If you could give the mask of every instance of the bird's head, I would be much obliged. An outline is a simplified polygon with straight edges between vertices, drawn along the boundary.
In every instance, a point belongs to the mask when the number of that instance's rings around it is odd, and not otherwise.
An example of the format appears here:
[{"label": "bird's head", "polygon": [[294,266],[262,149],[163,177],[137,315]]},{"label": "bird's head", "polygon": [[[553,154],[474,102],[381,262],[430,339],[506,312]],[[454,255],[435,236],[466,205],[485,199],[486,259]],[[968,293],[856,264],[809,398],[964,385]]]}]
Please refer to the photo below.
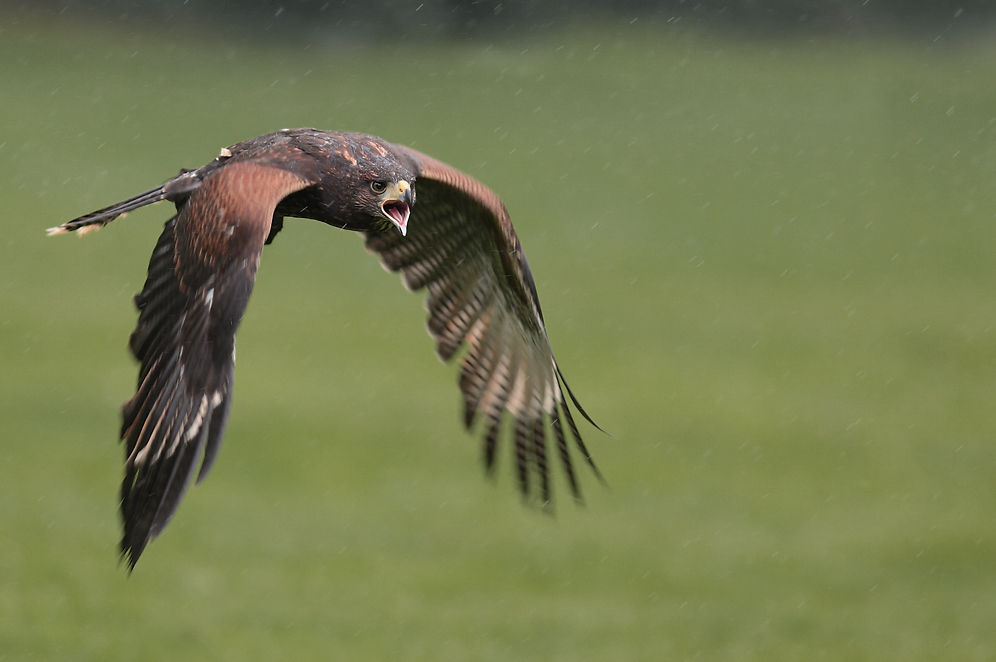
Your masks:
[{"label": "bird's head", "polygon": [[348,225],[361,228],[368,227],[381,231],[399,231],[403,235],[407,234],[409,216],[415,201],[414,185],[416,172],[410,160],[397,153],[391,145],[375,137],[351,133],[343,133],[338,135],[329,152],[330,171],[336,175],[339,185],[334,188],[340,192],[339,204],[344,203],[345,216],[355,218]]},{"label": "bird's head", "polygon": [[368,184],[380,215],[396,227],[404,237],[407,233],[407,224],[410,214],[411,208],[415,201],[415,192],[411,183],[406,179],[371,179]]}]

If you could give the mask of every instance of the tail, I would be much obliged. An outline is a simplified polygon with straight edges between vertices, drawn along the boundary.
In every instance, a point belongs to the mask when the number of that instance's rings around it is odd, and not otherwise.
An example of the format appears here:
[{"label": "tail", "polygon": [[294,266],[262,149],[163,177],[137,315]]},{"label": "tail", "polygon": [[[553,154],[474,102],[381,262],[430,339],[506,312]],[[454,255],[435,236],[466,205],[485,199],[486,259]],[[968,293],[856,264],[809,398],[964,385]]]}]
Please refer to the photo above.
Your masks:
[{"label": "tail", "polygon": [[53,228],[46,230],[49,236],[77,231],[84,232],[97,229],[117,218],[135,209],[164,200],[164,184],[136,196],[115,204],[90,213]]}]

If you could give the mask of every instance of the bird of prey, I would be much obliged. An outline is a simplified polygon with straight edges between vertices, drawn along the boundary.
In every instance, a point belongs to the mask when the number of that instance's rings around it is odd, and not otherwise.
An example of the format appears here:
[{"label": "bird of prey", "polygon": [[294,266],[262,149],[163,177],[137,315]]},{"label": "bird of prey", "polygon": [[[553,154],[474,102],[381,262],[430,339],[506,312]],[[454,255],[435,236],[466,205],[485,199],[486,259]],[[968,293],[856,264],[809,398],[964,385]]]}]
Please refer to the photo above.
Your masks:
[{"label": "bird of prey", "polygon": [[570,391],[551,352],[533,278],[504,206],[496,194],[475,179],[412,149],[364,134],[287,128],[222,149],[217,158],[134,197],[50,229],[49,234],[92,231],[137,208],[164,200],[174,203],[177,211],[166,223],[151,258],[144,288],[134,299],[140,315],[128,347],[141,364],[135,396],[123,405],[120,437],[125,443],[126,459],[120,506],[124,529],[120,555],[133,569],[147,544],[164,530],[196,472],[198,482],[206,476],[216,458],[229,415],[235,360],[235,334],[247,305],[264,245],[272,241],[288,216],[312,219],[365,234],[367,249],[377,253],[387,271],[400,271],[404,285],[412,291],[427,289],[428,328],[441,361],[449,361],[463,344],[467,346],[459,379],[468,430],[478,417],[484,420],[484,466],[492,473],[503,418],[510,419],[519,488],[527,498],[534,479],[542,504],[551,500],[546,430],[548,420],[571,493],[581,498],[567,443],[571,438],[593,471],[599,475],[568,408],[565,391],[581,414],[594,425]]}]

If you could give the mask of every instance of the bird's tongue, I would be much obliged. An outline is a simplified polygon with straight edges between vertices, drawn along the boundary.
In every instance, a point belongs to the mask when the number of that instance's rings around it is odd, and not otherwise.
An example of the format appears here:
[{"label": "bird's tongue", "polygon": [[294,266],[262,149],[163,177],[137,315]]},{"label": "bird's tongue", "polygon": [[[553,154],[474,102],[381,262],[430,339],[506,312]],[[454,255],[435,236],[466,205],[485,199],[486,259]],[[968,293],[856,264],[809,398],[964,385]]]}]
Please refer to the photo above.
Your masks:
[{"label": "bird's tongue", "polygon": [[393,200],[383,203],[383,211],[394,221],[403,235],[405,235],[407,223],[410,213],[409,205],[399,200]]}]

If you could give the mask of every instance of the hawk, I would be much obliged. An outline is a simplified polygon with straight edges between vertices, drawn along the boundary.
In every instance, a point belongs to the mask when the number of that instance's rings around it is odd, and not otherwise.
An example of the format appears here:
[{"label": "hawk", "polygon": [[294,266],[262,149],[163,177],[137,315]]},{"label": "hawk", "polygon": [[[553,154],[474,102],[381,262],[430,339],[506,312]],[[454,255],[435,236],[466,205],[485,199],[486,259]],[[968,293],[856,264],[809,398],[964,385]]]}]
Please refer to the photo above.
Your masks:
[{"label": "hawk", "polygon": [[518,485],[525,498],[535,480],[543,505],[551,499],[546,429],[548,420],[571,493],[581,499],[568,444],[570,438],[595,474],[600,477],[568,408],[565,393],[584,418],[593,423],[566,384],[550,348],[534,280],[503,203],[494,192],[466,174],[414,150],[365,134],[297,129],[263,135],[223,149],[218,157],[196,170],[186,170],[158,187],[48,230],[53,234],[94,230],[135,209],[164,200],[175,203],[176,213],[168,220],[152,254],[144,287],[134,300],[140,316],[128,346],[141,365],[135,396],[123,405],[121,433],[126,455],[120,506],[124,529],[120,550],[130,569],[171,519],[192,479],[203,480],[216,458],[229,418],[235,359],[235,335],[248,303],[263,248],[282,229],[284,217],[302,217],[365,234],[367,249],[378,254],[385,269],[400,273],[408,290],[427,289],[428,330],[444,363],[466,344],[459,380],[466,428],[483,419],[485,468],[492,474],[503,418],[511,425]]}]

